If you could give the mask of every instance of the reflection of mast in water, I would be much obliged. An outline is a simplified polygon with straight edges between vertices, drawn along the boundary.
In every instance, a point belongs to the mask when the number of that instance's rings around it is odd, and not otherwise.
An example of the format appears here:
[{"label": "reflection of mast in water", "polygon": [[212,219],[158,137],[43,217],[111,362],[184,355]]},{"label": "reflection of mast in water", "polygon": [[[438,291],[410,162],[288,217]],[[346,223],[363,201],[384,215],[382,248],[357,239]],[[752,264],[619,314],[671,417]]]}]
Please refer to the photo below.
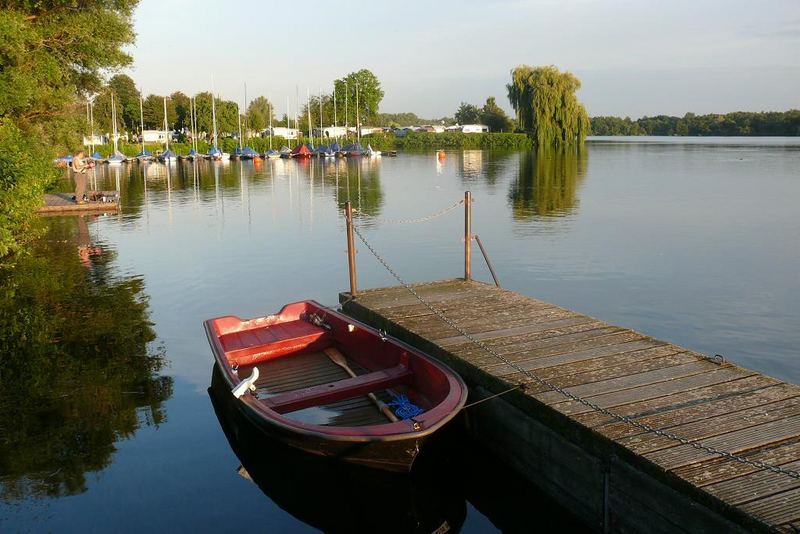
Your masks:
[{"label": "reflection of mast in water", "polygon": [[166,171],[167,196],[168,217],[168,221],[171,226],[172,220],[172,216],[171,193],[171,169],[168,160],[165,165]]},{"label": "reflection of mast in water", "polygon": [[192,159],[193,179],[193,187],[194,197],[196,204],[199,200],[199,180],[198,163],[197,158]]},{"label": "reflection of mast in water", "polygon": [[314,171],[316,163],[312,157],[310,168],[310,176],[309,199],[309,211],[310,219],[309,221],[310,229],[313,230],[313,194],[315,177],[315,173]]},{"label": "reflection of mast in water", "polygon": [[338,211],[339,201],[338,193],[339,189],[339,166],[337,162],[335,165],[335,200]]},{"label": "reflection of mast in water", "polygon": [[145,225],[149,234],[149,203],[147,187],[148,177],[148,172],[150,164],[145,161],[142,165],[143,187],[143,199],[145,211]]},{"label": "reflection of mast in water", "polygon": [[220,190],[220,177],[219,175],[220,165],[216,163],[213,163],[214,170],[215,184],[215,202],[217,209],[217,214],[222,221],[224,214],[224,202],[222,202]]},{"label": "reflection of mast in water", "polygon": [[357,175],[358,197],[358,208],[360,212],[362,208],[361,199],[362,201],[361,186],[361,166],[360,161],[357,161]]}]

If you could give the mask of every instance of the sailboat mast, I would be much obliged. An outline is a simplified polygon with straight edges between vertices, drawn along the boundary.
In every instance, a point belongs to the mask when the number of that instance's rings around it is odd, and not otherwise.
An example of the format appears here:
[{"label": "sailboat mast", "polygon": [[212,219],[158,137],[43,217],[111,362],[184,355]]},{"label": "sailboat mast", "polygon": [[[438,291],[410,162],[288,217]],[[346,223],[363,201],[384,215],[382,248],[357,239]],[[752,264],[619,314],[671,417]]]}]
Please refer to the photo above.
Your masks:
[{"label": "sailboat mast", "polygon": [[289,98],[287,95],[286,100],[286,112],[287,130],[286,134],[288,139],[290,127],[289,112]]},{"label": "sailboat mast", "polygon": [[245,133],[247,132],[248,126],[247,122],[248,110],[247,90],[246,81],[244,84],[244,94],[245,100],[244,105],[245,127]]},{"label": "sailboat mast", "polygon": [[216,149],[218,148],[217,143],[217,125],[216,121],[215,102],[215,98],[213,93],[211,97],[212,101],[212,112],[213,130],[213,134],[214,148]]},{"label": "sailboat mast", "polygon": [[273,130],[272,117],[271,98],[267,97],[269,98],[268,102],[269,124],[269,151],[273,150],[272,142]]},{"label": "sailboat mast", "polygon": [[349,92],[348,83],[345,78],[345,137],[347,137],[349,133],[348,122],[349,117],[348,102],[348,96]]},{"label": "sailboat mast", "polygon": [[335,138],[338,140],[338,129],[337,112],[336,85],[334,81],[333,95],[334,115],[334,131],[336,134]]},{"label": "sailboat mast", "polygon": [[359,99],[358,82],[356,82],[356,89],[355,93],[356,97],[356,126],[357,140],[360,144],[360,138],[361,128],[359,114]]},{"label": "sailboat mast", "polygon": [[141,90],[140,91],[140,134],[141,140],[142,154],[144,157],[145,147],[144,140],[144,136],[143,131],[144,133],[143,110],[143,104]]},{"label": "sailboat mast", "polygon": [[165,144],[166,146],[165,151],[169,151],[169,139],[168,122],[167,117],[166,96],[163,99],[164,120]]},{"label": "sailboat mast", "polygon": [[241,111],[237,103],[237,113],[239,132],[239,145],[240,153],[243,148],[242,128],[241,115]]},{"label": "sailboat mast", "polygon": [[324,133],[323,118],[322,95],[322,91],[320,87],[319,92],[319,96],[320,118],[320,145],[325,144],[323,143],[324,139]]},{"label": "sailboat mast", "polygon": [[311,115],[310,89],[307,87],[307,112],[308,124],[309,138],[311,141],[312,147],[314,143],[312,126]]},{"label": "sailboat mast", "polygon": [[113,91],[111,94],[112,119],[112,131],[113,141],[114,155],[118,152],[117,127],[116,122],[116,110]]}]

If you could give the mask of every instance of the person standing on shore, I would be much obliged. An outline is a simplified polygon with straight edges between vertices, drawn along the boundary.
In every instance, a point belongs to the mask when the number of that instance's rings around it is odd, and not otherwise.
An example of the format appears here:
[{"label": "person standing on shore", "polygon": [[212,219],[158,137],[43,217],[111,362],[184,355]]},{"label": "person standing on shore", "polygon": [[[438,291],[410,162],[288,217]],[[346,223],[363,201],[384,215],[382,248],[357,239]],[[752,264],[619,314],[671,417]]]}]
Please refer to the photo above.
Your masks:
[{"label": "person standing on shore", "polygon": [[76,185],[75,194],[75,200],[77,204],[85,204],[84,198],[87,180],[86,174],[88,167],[85,161],[85,154],[83,151],[79,151],[73,156],[72,165]]}]

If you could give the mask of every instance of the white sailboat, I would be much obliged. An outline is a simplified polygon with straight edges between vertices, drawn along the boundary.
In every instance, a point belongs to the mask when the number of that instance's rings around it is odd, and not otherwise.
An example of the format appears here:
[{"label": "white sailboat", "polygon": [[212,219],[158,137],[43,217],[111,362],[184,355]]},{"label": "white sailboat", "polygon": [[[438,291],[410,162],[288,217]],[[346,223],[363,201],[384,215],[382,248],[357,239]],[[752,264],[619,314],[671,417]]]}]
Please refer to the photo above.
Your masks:
[{"label": "white sailboat", "polygon": [[163,100],[164,120],[165,147],[165,151],[158,157],[159,161],[166,163],[172,163],[177,161],[177,156],[174,152],[169,149],[169,143],[170,133],[168,125],[167,113],[166,100],[165,96]]},{"label": "white sailboat", "polygon": [[225,161],[230,159],[230,154],[220,150],[218,146],[218,137],[216,117],[215,98],[212,94],[212,111],[213,133],[213,147],[210,149],[208,154],[210,158],[215,161]]},{"label": "white sailboat", "polygon": [[106,159],[106,163],[111,166],[120,165],[126,161],[126,157],[118,150],[118,135],[116,119],[116,110],[114,98],[114,94],[111,92],[112,131],[113,153]]}]

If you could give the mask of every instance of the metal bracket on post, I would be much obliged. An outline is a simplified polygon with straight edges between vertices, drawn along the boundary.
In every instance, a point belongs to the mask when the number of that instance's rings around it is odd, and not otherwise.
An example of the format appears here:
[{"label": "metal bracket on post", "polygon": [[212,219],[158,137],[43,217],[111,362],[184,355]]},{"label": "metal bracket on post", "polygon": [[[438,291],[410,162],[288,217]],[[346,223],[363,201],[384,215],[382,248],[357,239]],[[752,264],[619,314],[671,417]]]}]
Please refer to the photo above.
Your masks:
[{"label": "metal bracket on post", "polygon": [[355,248],[353,228],[353,219],[352,206],[350,201],[347,201],[345,205],[346,228],[347,238],[348,268],[349,266],[350,295],[352,299],[357,293],[357,284],[355,256]]},{"label": "metal bracket on post", "polygon": [[472,233],[471,231],[472,215],[471,209],[472,199],[470,191],[466,191],[464,200],[465,208],[465,231],[464,240],[465,244],[464,257],[464,276],[465,280],[471,280],[471,251]]}]

